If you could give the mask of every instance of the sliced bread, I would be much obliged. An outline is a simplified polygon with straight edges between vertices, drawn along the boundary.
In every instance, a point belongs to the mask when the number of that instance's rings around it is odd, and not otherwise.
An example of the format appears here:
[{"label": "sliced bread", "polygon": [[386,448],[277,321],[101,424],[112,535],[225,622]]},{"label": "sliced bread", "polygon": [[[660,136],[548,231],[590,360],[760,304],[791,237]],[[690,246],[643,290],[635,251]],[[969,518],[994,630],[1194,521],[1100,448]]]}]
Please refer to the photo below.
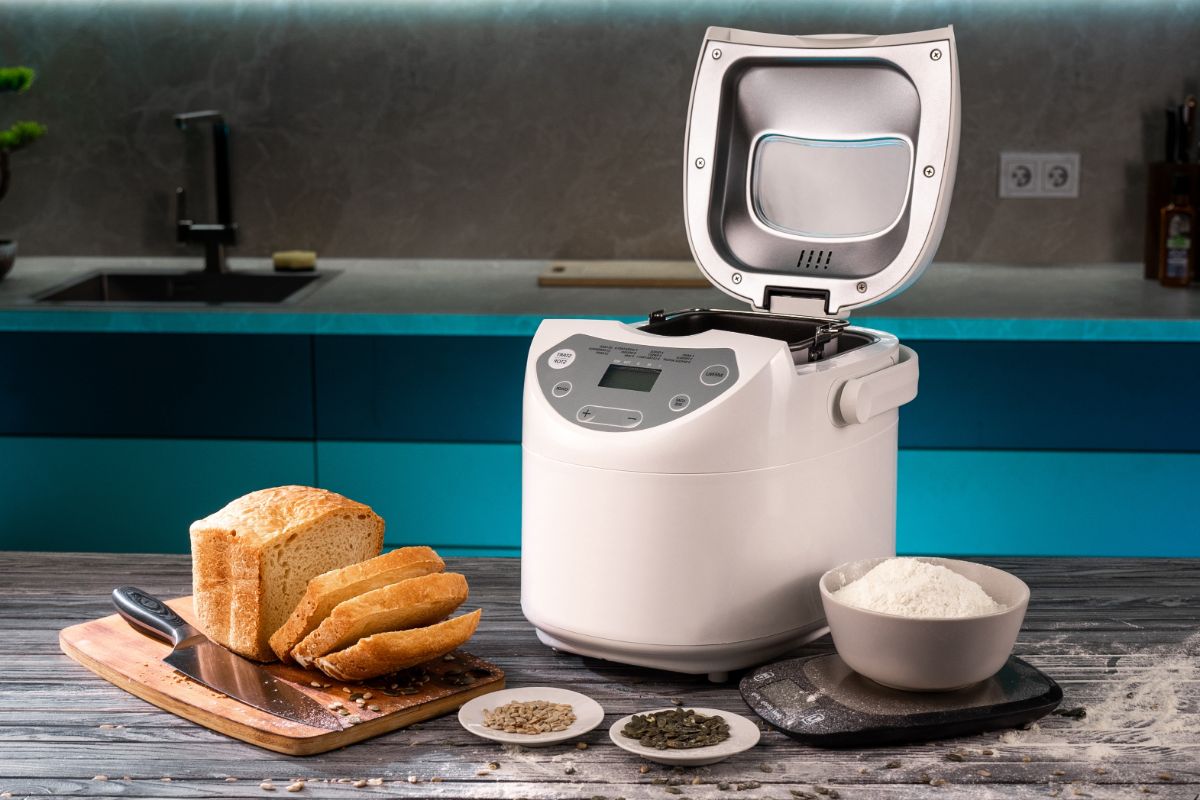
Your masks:
[{"label": "sliced bread", "polygon": [[303,596],[311,577],[374,557],[382,550],[384,522],[371,508],[329,491],[305,486],[285,486],[248,493],[190,527],[195,607],[202,630],[211,639],[248,658],[265,661],[276,658],[267,640],[281,626]]},{"label": "sliced bread", "polygon": [[337,680],[358,681],[376,677],[417,665],[450,652],[464,643],[474,634],[482,612],[478,609],[467,614],[425,627],[376,634],[362,639],[350,647],[315,659],[315,665],[324,673]]},{"label": "sliced bread", "polygon": [[338,604],[326,618],[293,649],[291,655],[300,666],[309,667],[315,658],[349,647],[362,638],[374,634],[430,625],[446,618],[468,598],[468,587],[465,576],[455,573],[435,573],[407,580],[367,592]]},{"label": "sliced bread", "polygon": [[289,616],[270,637],[270,647],[279,659],[286,662],[291,660],[292,649],[321,624],[339,604],[357,596],[406,580],[443,571],[445,564],[435,551],[425,546],[400,548],[374,558],[313,577]]}]

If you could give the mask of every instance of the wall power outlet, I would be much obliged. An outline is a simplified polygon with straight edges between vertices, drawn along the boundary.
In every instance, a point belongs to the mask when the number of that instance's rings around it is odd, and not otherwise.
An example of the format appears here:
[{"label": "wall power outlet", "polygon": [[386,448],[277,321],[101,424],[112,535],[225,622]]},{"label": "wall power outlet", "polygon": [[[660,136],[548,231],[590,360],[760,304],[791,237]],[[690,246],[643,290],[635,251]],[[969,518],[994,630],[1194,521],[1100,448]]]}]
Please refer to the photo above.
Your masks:
[{"label": "wall power outlet", "polygon": [[1000,156],[999,183],[999,197],[1004,198],[1075,198],[1079,197],[1080,173],[1080,154],[1076,152],[1032,153],[1002,152]]}]

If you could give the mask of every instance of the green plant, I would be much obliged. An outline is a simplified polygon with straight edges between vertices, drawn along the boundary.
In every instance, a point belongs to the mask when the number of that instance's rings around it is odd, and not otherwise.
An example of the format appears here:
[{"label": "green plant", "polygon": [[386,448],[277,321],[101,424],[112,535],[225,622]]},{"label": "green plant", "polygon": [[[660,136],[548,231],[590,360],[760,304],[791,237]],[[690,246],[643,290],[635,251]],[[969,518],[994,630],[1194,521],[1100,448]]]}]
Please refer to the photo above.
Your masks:
[{"label": "green plant", "polygon": [[[16,121],[9,129],[0,130],[0,200],[4,197],[9,187],[11,176],[9,161],[9,154],[30,144],[43,136],[46,131],[46,127],[34,121]],[[35,73],[31,68],[20,66],[0,69],[0,92],[26,92],[34,81]]]}]

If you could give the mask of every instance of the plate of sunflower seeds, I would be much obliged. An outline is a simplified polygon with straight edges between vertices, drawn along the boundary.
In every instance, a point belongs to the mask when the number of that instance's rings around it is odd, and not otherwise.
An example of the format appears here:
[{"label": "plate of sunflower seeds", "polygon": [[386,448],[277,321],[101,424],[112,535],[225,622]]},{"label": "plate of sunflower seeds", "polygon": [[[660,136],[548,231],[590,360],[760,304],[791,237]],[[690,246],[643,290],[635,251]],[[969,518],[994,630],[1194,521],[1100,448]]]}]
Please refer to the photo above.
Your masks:
[{"label": "plate of sunflower seeds", "polygon": [[653,762],[673,765],[694,766],[713,764],[750,749],[758,743],[761,734],[757,725],[746,717],[717,709],[674,707],[633,714],[617,720],[609,730],[610,739],[619,747]]}]

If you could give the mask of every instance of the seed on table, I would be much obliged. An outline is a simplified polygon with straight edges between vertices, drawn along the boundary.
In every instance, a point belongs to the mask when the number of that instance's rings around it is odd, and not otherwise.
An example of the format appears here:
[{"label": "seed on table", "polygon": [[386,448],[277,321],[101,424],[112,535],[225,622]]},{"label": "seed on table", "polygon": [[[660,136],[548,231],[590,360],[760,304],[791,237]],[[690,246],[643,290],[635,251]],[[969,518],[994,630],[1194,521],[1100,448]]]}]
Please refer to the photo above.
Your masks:
[{"label": "seed on table", "polygon": [[773,768],[769,764],[765,763],[761,763],[759,766],[759,770],[765,773],[773,773]]},{"label": "seed on table", "polygon": [[267,781],[263,781],[259,786],[260,789],[264,791],[275,791],[275,786],[271,782]]},{"label": "seed on table", "polygon": [[736,790],[739,791],[756,789],[761,787],[761,783],[757,781],[750,781],[740,782],[736,784]]},{"label": "seed on table", "polygon": [[885,769],[896,769],[901,767],[901,762],[898,760],[890,760],[885,765]]},{"label": "seed on table", "polygon": [[638,769],[640,774],[647,774],[650,770],[649,765],[643,764]]},{"label": "seed on table", "polygon": [[229,776],[224,779],[225,781],[230,783],[239,781],[237,777]]},{"label": "seed on table", "polygon": [[717,788],[722,791],[726,791],[730,789],[730,783],[723,781],[717,783]]},{"label": "seed on table", "polygon": [[98,725],[99,729],[112,729],[116,728],[116,725],[108,723]]},{"label": "seed on table", "polygon": [[[371,778],[366,781],[367,785],[372,786],[379,786],[383,784],[383,778]],[[416,776],[410,776],[411,778]]]},{"label": "seed on table", "polygon": [[943,778],[936,778],[930,781],[929,780],[929,785],[937,787],[943,786],[948,782]]},{"label": "seed on table", "polygon": [[1173,776],[1167,772],[1160,772],[1156,775],[1159,779],[1165,782],[1169,782],[1173,780]]},{"label": "seed on table", "polygon": [[328,708],[335,711],[343,708],[344,704],[340,701],[335,700],[328,704]]},{"label": "seed on table", "polygon": [[992,749],[988,749],[984,748],[986,749],[981,750],[981,754],[986,756],[990,756],[994,755],[994,751]]},{"label": "seed on table", "polygon": [[311,681],[309,686],[316,688],[321,688],[322,686],[321,682],[315,681]]},{"label": "seed on table", "polygon": [[701,778],[698,776],[693,778],[691,782],[693,786],[694,785],[701,785],[702,783]]},{"label": "seed on table", "polygon": [[497,770],[501,767],[500,763],[496,761],[492,761],[487,764],[487,768],[491,770]]},{"label": "seed on table", "polygon": [[984,769],[980,769],[977,773],[980,777],[991,777],[992,773],[988,770]]},{"label": "seed on table", "polygon": [[160,777],[160,781],[165,782],[172,782],[172,778],[168,776],[166,776],[161,778]]},{"label": "seed on table", "polygon": [[305,783],[301,781],[297,781],[292,783],[285,788],[289,792],[299,792],[305,788]]},{"label": "seed on table", "polygon": [[367,786],[367,781],[362,779],[358,779],[360,780],[355,780],[352,784],[353,787],[358,788],[362,788]]},{"label": "seed on table", "polygon": [[1023,763],[1031,763],[1031,757],[1027,755],[1022,757],[1022,759],[1021,759]]},{"label": "seed on table", "polygon": [[950,761],[957,762],[962,762],[965,760],[964,756],[960,753],[951,751],[951,752],[946,754],[945,758]]},{"label": "seed on table", "polygon": [[1052,774],[1056,776],[1063,776],[1066,774],[1065,771],[1061,770],[1054,770]]},{"label": "seed on table", "polygon": [[569,766],[564,770],[564,774],[568,775],[572,775],[576,774],[576,770],[573,766]]},{"label": "seed on table", "polygon": [[108,776],[104,774],[98,774],[93,777],[92,781],[108,781]]},{"label": "seed on table", "polygon": [[580,741],[576,745],[577,750],[584,750],[588,749],[588,743]]},{"label": "seed on table", "polygon": [[368,704],[367,709],[373,712],[380,712],[380,707],[376,704]]},{"label": "seed on table", "polygon": [[476,773],[477,778],[478,777],[487,776],[491,773],[490,772],[486,770],[481,770]]}]

